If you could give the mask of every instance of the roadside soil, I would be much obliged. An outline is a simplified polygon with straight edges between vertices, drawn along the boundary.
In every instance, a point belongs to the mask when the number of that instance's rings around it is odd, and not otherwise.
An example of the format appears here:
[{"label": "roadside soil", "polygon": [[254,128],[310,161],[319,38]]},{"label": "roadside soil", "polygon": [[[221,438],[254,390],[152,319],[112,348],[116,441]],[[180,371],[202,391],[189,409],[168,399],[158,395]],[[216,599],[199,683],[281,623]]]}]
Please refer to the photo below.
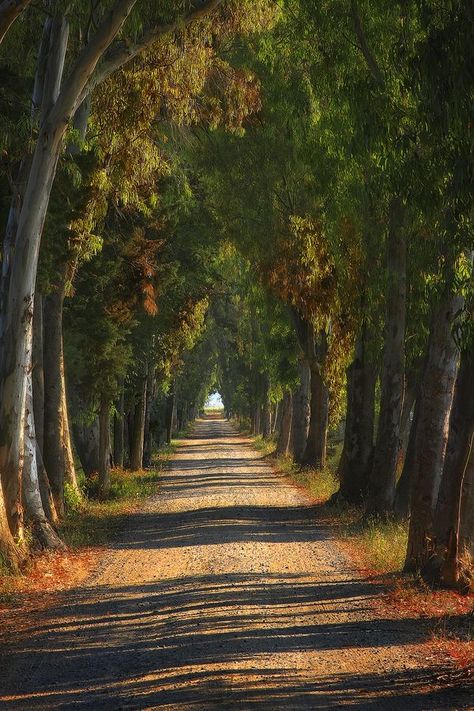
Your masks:
[{"label": "roadside soil", "polygon": [[386,711],[413,711],[474,709],[473,689],[444,687],[437,681],[444,673],[428,653],[429,628],[422,620],[393,617],[379,602],[383,587],[354,569],[315,504],[282,477],[224,419],[198,420],[191,435],[183,440],[163,476],[158,492],[140,512],[131,513],[127,524],[103,556],[94,573],[74,588],[55,595],[50,604],[27,608],[28,618],[6,628],[0,655],[0,709],[163,709],[178,710],[285,709],[350,709]]}]

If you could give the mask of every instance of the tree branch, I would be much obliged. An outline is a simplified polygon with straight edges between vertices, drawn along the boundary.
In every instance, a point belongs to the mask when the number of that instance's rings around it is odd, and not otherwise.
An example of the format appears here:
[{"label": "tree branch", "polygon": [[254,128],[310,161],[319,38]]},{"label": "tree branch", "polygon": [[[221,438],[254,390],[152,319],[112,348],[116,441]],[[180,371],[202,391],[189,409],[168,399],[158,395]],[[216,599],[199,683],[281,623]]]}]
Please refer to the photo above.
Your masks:
[{"label": "tree branch", "polygon": [[359,42],[360,47],[359,47],[365,59],[367,65],[378,85],[384,85],[384,76],[368,43],[361,21],[358,9],[357,0],[351,0],[351,15],[354,27],[354,30]]},{"label": "tree branch", "polygon": [[30,3],[32,0],[3,0],[0,4],[0,45],[10,27],[17,18]]},{"label": "tree branch", "polygon": [[68,77],[65,82],[57,100],[48,117],[52,125],[67,124],[78,107],[82,102],[81,96],[100,59],[113,41],[125,22],[137,1],[138,0],[117,0],[109,12],[100,23],[96,32],[79,54]]},{"label": "tree branch", "polygon": [[95,74],[91,79],[86,87],[82,96],[81,100],[115,72],[137,56],[159,39],[171,33],[177,29],[188,25],[195,21],[205,17],[221,4],[222,0],[207,0],[192,10],[186,15],[170,23],[146,29],[138,42],[133,45],[127,45],[123,43],[112,48]]}]

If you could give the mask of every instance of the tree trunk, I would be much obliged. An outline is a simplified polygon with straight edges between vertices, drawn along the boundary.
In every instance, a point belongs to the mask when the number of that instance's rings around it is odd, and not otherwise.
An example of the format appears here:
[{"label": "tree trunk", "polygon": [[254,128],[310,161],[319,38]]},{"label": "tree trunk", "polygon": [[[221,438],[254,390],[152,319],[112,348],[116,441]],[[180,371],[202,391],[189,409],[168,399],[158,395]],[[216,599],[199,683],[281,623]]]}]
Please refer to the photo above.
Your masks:
[{"label": "tree trunk", "polygon": [[[154,394],[154,369],[151,364],[148,364],[148,371],[146,387],[145,413],[144,428],[144,439],[143,462],[143,467],[150,467],[152,459],[152,440],[150,424],[151,422],[151,411]],[[185,417],[185,412],[186,408],[184,406],[183,411],[183,421],[181,425],[182,430],[186,426]]]},{"label": "tree trunk", "polygon": [[40,490],[38,475],[38,467],[36,459],[37,453],[33,407],[32,380],[30,376],[27,388],[26,404],[24,460],[22,484],[22,494],[27,520],[31,523],[35,539],[42,548],[55,549],[64,548],[64,545],[50,524],[44,510]]},{"label": "tree trunk", "polygon": [[50,484],[42,457],[42,453],[36,441],[36,462],[40,493],[44,512],[49,522],[54,525],[58,523],[59,518],[57,514],[52,493]]},{"label": "tree trunk", "polygon": [[[5,341],[3,369],[1,383],[0,432],[0,466],[9,524],[14,535],[21,535],[21,513],[20,496],[23,455],[26,396],[26,386],[32,354],[32,331],[34,296],[40,241],[54,177],[65,130],[67,123],[48,124],[44,122],[38,137],[19,218],[15,241],[15,255],[13,260],[5,323]],[[54,20],[51,35],[47,82],[50,90],[44,98],[53,98],[61,78],[67,41],[67,26],[65,22]]]},{"label": "tree trunk", "polygon": [[262,430],[262,436],[265,438],[269,438],[271,435],[271,406],[269,398],[269,391],[270,385],[268,377],[265,377],[264,392],[264,400],[262,410],[261,426]]},{"label": "tree trunk", "polygon": [[447,587],[456,587],[459,582],[460,567],[459,554],[459,532],[463,484],[470,457],[474,432],[474,361],[471,352],[464,352],[461,357],[461,361],[457,378],[449,424],[449,433],[443,472],[434,519],[434,538],[436,555],[440,558],[440,583]]},{"label": "tree trunk", "polygon": [[281,404],[278,400],[275,405],[272,420],[272,434],[279,433],[281,426],[282,417]]},{"label": "tree trunk", "polygon": [[300,359],[298,363],[298,370],[300,382],[293,394],[292,441],[292,448],[293,456],[296,462],[301,463],[305,448],[308,435],[310,414],[310,368],[305,360]]},{"label": "tree trunk", "polygon": [[292,418],[292,395],[289,390],[285,390],[283,400],[280,408],[281,416],[281,422],[276,450],[276,454],[285,456],[289,453]]},{"label": "tree trunk", "polygon": [[91,423],[79,423],[73,422],[73,433],[77,452],[81,465],[86,476],[89,477],[99,469],[99,428],[98,417]]},{"label": "tree trunk", "polygon": [[30,3],[32,0],[3,0],[0,3],[0,45],[9,29],[17,18]]},{"label": "tree trunk", "polygon": [[125,407],[124,398],[124,393],[123,388],[119,399],[116,404],[116,411],[114,415],[114,445],[113,452],[114,466],[123,468],[124,464],[124,419],[125,415],[124,411]]},{"label": "tree trunk", "polygon": [[348,369],[347,378],[347,407],[343,449],[338,471],[340,480],[340,487],[338,496],[351,503],[360,503],[367,491],[372,461],[374,442],[375,390],[377,377],[375,365],[370,355],[370,336],[367,328],[364,324],[361,334],[357,340],[354,359]]},{"label": "tree trunk", "polygon": [[379,420],[371,474],[369,485],[367,514],[385,515],[392,510],[394,501],[398,458],[400,447],[400,421],[403,402],[404,382],[404,352],[406,312],[406,237],[403,225],[403,205],[400,198],[393,198],[390,206],[387,259],[388,282],[387,287],[386,317],[384,339],[384,353],[381,380],[381,396]]},{"label": "tree trunk", "polygon": [[44,437],[43,456],[44,462],[51,486],[57,512],[61,518],[64,514],[64,499],[65,461],[62,437],[64,428],[63,415],[62,351],[62,309],[64,297],[64,288],[58,290],[46,296],[44,308],[44,343],[48,345],[44,350]]},{"label": "tree trunk", "polygon": [[74,459],[69,421],[69,413],[68,409],[64,365],[64,355],[62,350],[60,363],[61,375],[61,414],[62,428],[61,439],[65,471],[64,475],[65,481],[77,494],[82,495],[77,479],[77,477]]},{"label": "tree trunk", "polygon": [[134,423],[132,439],[132,446],[130,456],[130,467],[132,471],[136,471],[142,469],[143,465],[144,432],[145,420],[146,397],[147,383],[147,379],[143,378],[134,409]]},{"label": "tree trunk", "polygon": [[321,469],[325,467],[326,461],[327,437],[329,405],[328,396],[328,390],[321,374],[321,368],[320,363],[313,362],[310,369],[310,387],[311,391],[310,410],[310,420],[307,440],[305,450],[302,459],[302,464],[314,467]]},{"label": "tree trunk", "polygon": [[99,418],[99,492],[101,497],[106,497],[110,490],[110,405],[108,400],[103,394],[100,401]]},{"label": "tree trunk", "polygon": [[466,470],[463,483],[461,505],[460,528],[460,533],[459,537],[461,554],[467,553],[474,557],[474,446],[472,446],[469,461]]},{"label": "tree trunk", "polygon": [[427,545],[431,539],[434,508],[437,498],[442,471],[448,433],[449,415],[451,407],[458,359],[458,351],[452,335],[453,321],[463,302],[459,296],[447,295],[436,310],[433,320],[428,347],[428,354],[421,385],[415,444],[415,458],[412,501],[405,571],[418,570],[426,558]]},{"label": "tree trunk", "polygon": [[165,415],[166,423],[166,440],[167,444],[170,444],[172,439],[173,415],[174,410],[175,406],[175,395],[174,390],[168,394],[166,401],[166,411]]},{"label": "tree trunk", "polygon": [[44,371],[43,348],[43,297],[37,292],[35,296],[33,327],[33,345],[32,354],[33,360],[32,365],[34,418],[36,438],[37,445],[42,453],[44,446]]},{"label": "tree trunk", "polygon": [[252,420],[253,424],[252,429],[252,434],[256,436],[260,435],[261,425],[261,408],[258,404],[254,406],[254,414]]},{"label": "tree trunk", "polygon": [[398,520],[405,520],[410,516],[413,487],[413,483],[415,478],[416,456],[416,441],[420,404],[420,393],[415,403],[413,419],[411,424],[409,437],[401,475],[397,483],[395,503],[395,514]]}]

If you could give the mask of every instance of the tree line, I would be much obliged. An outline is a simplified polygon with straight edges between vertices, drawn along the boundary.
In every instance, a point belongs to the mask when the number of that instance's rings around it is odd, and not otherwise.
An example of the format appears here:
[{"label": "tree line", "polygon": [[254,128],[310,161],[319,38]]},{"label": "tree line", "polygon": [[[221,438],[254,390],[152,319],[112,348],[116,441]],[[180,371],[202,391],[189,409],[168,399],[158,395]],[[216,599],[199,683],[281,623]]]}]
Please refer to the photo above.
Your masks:
[{"label": "tree line", "polygon": [[338,498],[362,505],[366,515],[410,519],[406,567],[454,587],[464,576],[462,561],[473,541],[474,399],[472,312],[473,85],[472,6],[470,2],[320,0],[169,2],[45,2],[36,5],[26,2],[0,3],[0,122],[3,241],[0,292],[0,464],[3,498],[0,504],[0,543],[3,557],[15,565],[25,548],[24,525],[32,527],[43,546],[61,546],[55,524],[64,515],[71,490],[80,493],[74,455],[88,478],[98,471],[97,494],[107,496],[111,464],[136,468],[150,464],[152,449],[197,414],[211,388],[218,385],[228,414],[248,418],[255,433],[278,436],[278,451],[319,470],[326,465],[328,430],[345,425]]}]

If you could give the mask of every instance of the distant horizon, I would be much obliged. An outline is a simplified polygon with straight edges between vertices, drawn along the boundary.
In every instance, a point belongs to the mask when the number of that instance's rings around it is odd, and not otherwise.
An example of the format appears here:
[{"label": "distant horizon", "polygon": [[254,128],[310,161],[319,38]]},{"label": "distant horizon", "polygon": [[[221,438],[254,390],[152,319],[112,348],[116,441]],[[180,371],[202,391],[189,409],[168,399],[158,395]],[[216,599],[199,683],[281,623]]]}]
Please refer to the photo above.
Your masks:
[{"label": "distant horizon", "polygon": [[219,392],[217,392],[210,395],[207,399],[205,404],[204,409],[223,409],[224,405],[221,396]]}]

